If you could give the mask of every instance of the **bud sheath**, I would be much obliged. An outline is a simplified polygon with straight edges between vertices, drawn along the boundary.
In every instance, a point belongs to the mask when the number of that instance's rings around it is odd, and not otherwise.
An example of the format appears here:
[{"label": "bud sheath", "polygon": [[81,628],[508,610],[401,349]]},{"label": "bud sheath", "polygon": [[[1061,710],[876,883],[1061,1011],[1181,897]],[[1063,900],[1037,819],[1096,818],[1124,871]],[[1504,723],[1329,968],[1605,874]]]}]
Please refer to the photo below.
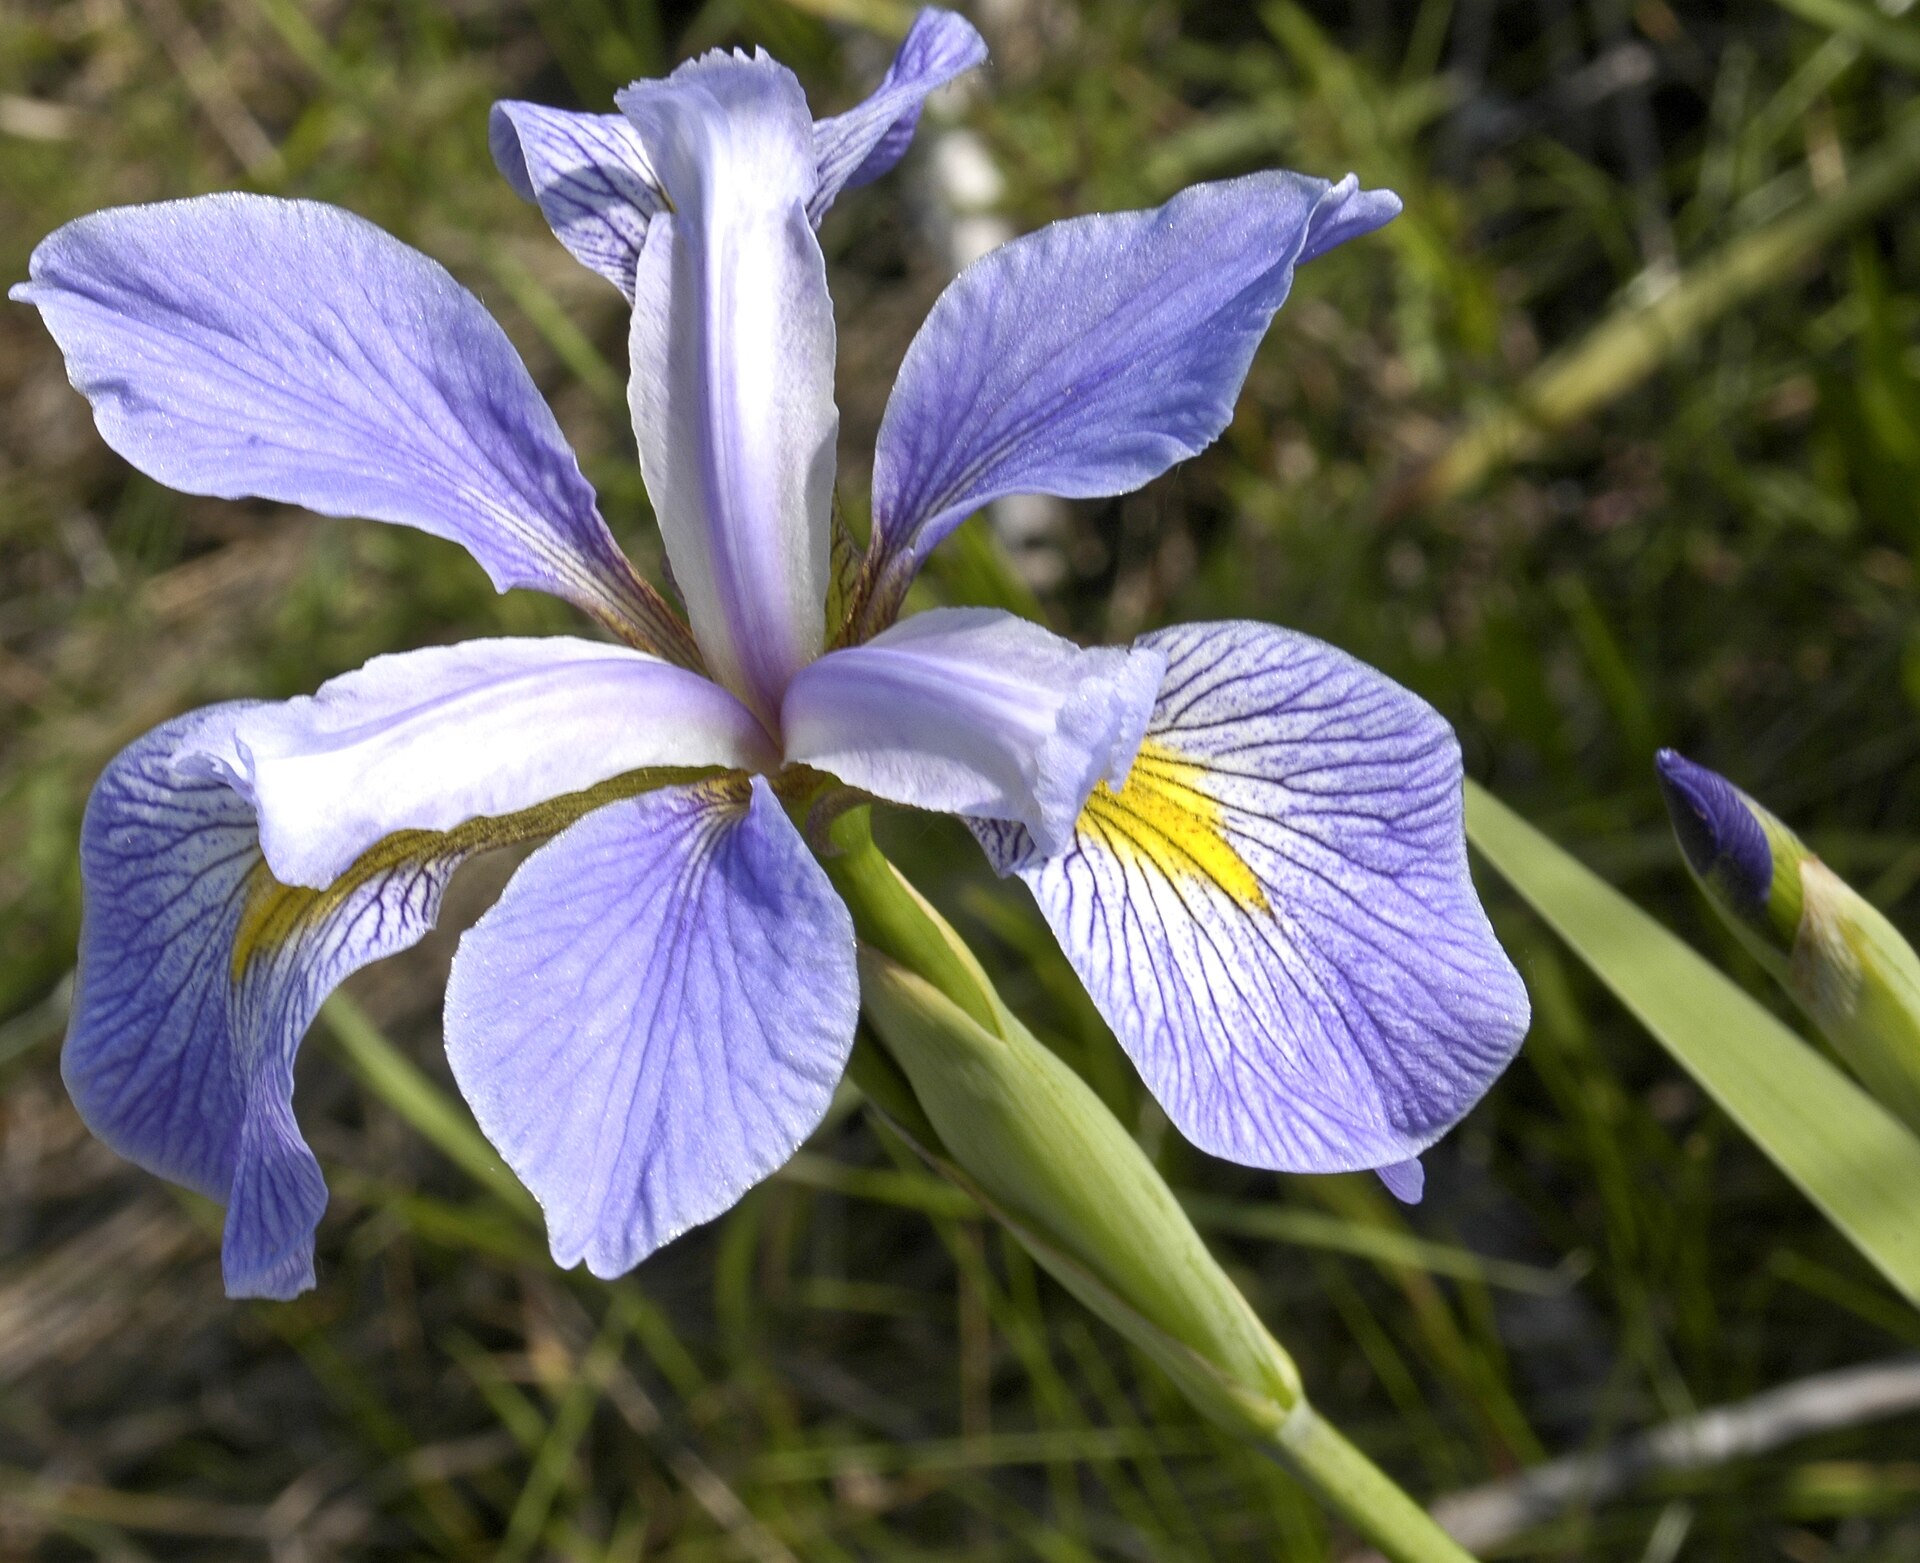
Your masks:
[{"label": "bud sheath", "polygon": [[1920,958],[1883,915],[1812,853],[1789,827],[1722,777],[1665,749],[1655,760],[1673,826],[1687,864],[1709,899],[1745,945],[1813,1020],[1860,1083],[1911,1127],[1920,1132]]},{"label": "bud sheath", "polygon": [[863,1008],[885,1051],[856,1049],[855,1074],[930,1159],[1003,1222],[1064,1287],[1159,1365],[1203,1415],[1285,1461],[1304,1482],[1395,1563],[1471,1563],[1466,1553],[1404,1492],[1317,1414],[1305,1398],[1297,1370],[1208,1249],[1150,1160],[1092,1090],[1008,1011],[963,941],[877,851],[864,807],[834,820],[825,866],[852,910],[859,937]]}]

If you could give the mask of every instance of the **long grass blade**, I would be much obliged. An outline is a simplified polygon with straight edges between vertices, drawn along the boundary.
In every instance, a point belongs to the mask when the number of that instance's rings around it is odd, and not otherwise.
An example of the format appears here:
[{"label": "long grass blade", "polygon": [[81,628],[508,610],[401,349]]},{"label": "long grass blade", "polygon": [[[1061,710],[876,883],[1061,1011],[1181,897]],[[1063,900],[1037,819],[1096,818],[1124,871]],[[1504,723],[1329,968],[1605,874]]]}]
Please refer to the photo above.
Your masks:
[{"label": "long grass blade", "polygon": [[337,991],[324,1002],[319,1016],[347,1061],[370,1091],[477,1182],[513,1210],[526,1214],[538,1213],[534,1200],[485,1140],[464,1107],[407,1059],[349,996]]},{"label": "long grass blade", "polygon": [[1816,193],[1778,219],[1733,239],[1652,300],[1624,303],[1581,339],[1542,364],[1519,390],[1515,402],[1471,422],[1433,463],[1389,497],[1389,509],[1401,511],[1462,497],[1496,469],[1534,454],[1546,438],[1617,399],[1682,351],[1716,321],[1769,288],[1779,286],[1830,243],[1900,200],[1920,181],[1920,115],[1909,115],[1877,146],[1860,157],[1845,184],[1829,193]]},{"label": "long grass blade", "polygon": [[1467,796],[1468,836],[1476,848],[1767,1155],[1909,1301],[1920,1303],[1920,1140],[1738,986],[1659,923],[1488,793],[1469,782]]},{"label": "long grass blade", "polygon": [[1778,5],[1810,23],[1856,41],[1891,64],[1920,73],[1920,24],[1903,16],[1890,16],[1859,0],[1775,0]]}]

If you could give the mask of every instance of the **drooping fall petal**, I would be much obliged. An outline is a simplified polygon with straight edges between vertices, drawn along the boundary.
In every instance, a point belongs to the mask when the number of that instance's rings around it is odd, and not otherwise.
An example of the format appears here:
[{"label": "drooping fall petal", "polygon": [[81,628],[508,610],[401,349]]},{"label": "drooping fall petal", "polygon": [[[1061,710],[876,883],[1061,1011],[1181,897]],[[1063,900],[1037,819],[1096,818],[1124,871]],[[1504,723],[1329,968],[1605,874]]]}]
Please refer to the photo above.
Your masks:
[{"label": "drooping fall petal", "polygon": [[928,551],[969,514],[994,499],[1021,492],[1088,498],[1129,492],[1210,444],[1226,426],[1256,348],[1290,289],[1296,265],[1391,219],[1401,204],[1393,195],[1284,171],[1189,187],[1160,209],[1068,219],[1011,242],[970,266],[943,294],[907,352],[878,436],[874,482],[875,549],[884,588],[897,596]]},{"label": "drooping fall petal", "polygon": [[1143,638],[1169,658],[1166,680],[1126,786],[1094,792],[1067,852],[1046,856],[1018,826],[978,828],[996,866],[1025,880],[1102,1013],[1175,1124],[1200,1147],[1241,1163],[1301,1172],[1381,1168],[1397,1194],[1411,1189],[1405,1164],[1452,1126],[1481,1096],[1518,1049],[1530,1015],[1524,987],[1493,936],[1467,873],[1458,743],[1433,709],[1370,668],[1312,638],[1261,624],[1182,625]]},{"label": "drooping fall petal", "polygon": [[72,1013],[61,1062],[66,1085],[89,1129],[140,1166],[227,1205],[222,1260],[229,1295],[286,1298],[312,1286],[314,1231],[326,1204],[325,1183],[292,1113],[293,1055],[321,1001],[349,972],[416,942],[433,924],[445,883],[465,851],[460,843],[436,842],[369,858],[327,893],[287,889],[274,881],[259,854],[251,807],[217,779],[181,775],[175,760],[184,748],[209,743],[257,707],[236,703],[189,713],[143,736],[111,761],[88,802],[81,842],[84,907]]},{"label": "drooping fall petal", "polygon": [[445,1010],[449,1060],[483,1130],[544,1207],[555,1262],[612,1278],[688,1228],[716,1216],[790,1157],[823,1116],[850,1051],[858,1007],[852,919],[763,779],[666,789],[593,812],[524,863],[498,904],[461,940]]}]

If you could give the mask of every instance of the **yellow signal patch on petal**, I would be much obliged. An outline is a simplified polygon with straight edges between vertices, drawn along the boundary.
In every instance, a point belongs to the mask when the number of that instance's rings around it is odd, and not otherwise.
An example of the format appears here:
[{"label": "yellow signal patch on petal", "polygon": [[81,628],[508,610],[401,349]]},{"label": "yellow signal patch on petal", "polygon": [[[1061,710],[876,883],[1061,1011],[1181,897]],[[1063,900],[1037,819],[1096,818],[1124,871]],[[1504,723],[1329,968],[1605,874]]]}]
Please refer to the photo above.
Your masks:
[{"label": "yellow signal patch on petal", "polygon": [[274,877],[264,860],[254,863],[246,881],[246,901],[236,927],[231,960],[231,977],[237,985],[252,960],[288,946],[305,930],[324,920],[377,875],[409,866],[423,867],[433,859],[461,852],[457,839],[466,826],[454,832],[404,831],[381,840],[366,852],[326,890],[285,885]]},{"label": "yellow signal patch on petal", "polygon": [[1152,866],[1171,881],[1202,879],[1213,884],[1246,911],[1269,910],[1263,886],[1224,832],[1224,806],[1205,790],[1206,768],[1183,758],[1173,749],[1150,738],[1144,741],[1123,787],[1117,793],[1102,781],[1089,797],[1078,822],[1080,832],[1099,836],[1117,856]]},{"label": "yellow signal patch on petal", "polygon": [[509,815],[477,817],[446,831],[402,830],[375,843],[326,889],[288,886],[276,879],[264,861],[256,863],[248,876],[245,905],[236,928],[231,960],[231,978],[238,984],[252,960],[287,946],[296,936],[342,906],[351,895],[382,875],[557,834],[597,807],[659,787],[710,778],[733,779],[710,768],[657,767],[631,772]]}]

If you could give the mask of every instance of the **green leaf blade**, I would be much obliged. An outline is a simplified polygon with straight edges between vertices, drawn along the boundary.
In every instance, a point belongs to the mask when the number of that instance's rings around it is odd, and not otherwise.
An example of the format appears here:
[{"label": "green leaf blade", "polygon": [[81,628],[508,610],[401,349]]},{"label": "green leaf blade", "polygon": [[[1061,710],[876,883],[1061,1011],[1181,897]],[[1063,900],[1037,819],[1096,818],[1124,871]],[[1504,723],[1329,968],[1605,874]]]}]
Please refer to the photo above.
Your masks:
[{"label": "green leaf blade", "polygon": [[1467,783],[1467,828],[1470,842],[1721,1107],[1905,1298],[1920,1305],[1920,1140],[1740,987],[1644,911],[1483,789]]}]

